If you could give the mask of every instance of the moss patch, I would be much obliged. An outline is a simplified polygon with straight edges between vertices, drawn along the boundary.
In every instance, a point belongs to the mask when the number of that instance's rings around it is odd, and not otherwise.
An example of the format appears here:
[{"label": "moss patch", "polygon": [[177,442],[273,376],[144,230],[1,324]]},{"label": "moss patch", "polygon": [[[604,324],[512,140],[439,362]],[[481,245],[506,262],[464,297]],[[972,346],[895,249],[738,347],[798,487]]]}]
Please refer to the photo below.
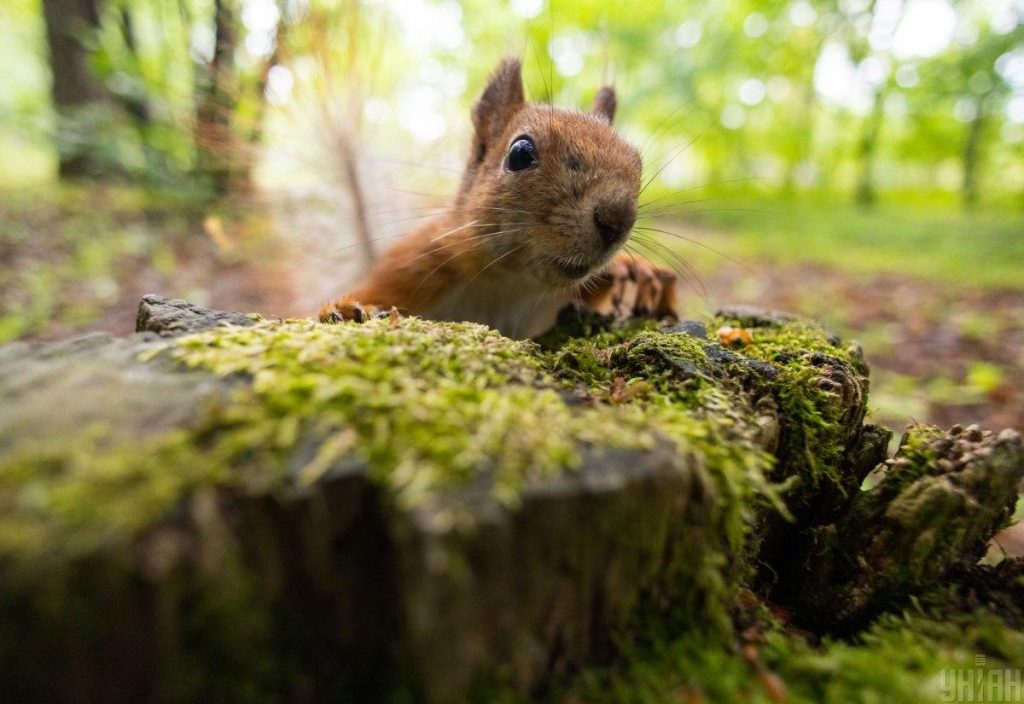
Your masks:
[{"label": "moss patch", "polygon": [[[912,704],[942,700],[958,680],[981,672],[986,677],[1009,670],[1010,677],[1024,668],[1024,633],[1007,629],[1005,623],[989,612],[950,613],[939,608],[920,609],[885,616],[851,641],[826,639],[817,645],[779,621],[761,606],[754,623],[748,623],[744,643],[729,649],[709,649],[701,639],[692,635],[668,639],[650,647],[628,650],[619,664],[609,669],[591,669],[582,676],[569,697],[562,693],[550,696],[550,702],[581,701],[590,704],[652,704],[656,702],[741,702],[805,704],[846,704],[850,702],[887,702]],[[1017,701],[999,698],[990,689],[987,700],[979,690],[975,701]]]},{"label": "moss patch", "polygon": [[[855,349],[842,347],[837,339],[825,330],[805,323],[790,322],[765,326],[763,320],[724,317],[714,320],[712,326],[760,323],[757,327],[748,328],[754,340],[736,351],[745,358],[769,364],[779,372],[769,380],[762,375],[755,382],[765,384],[778,402],[782,416],[790,421],[783,436],[779,452],[789,476],[796,476],[817,488],[824,479],[842,490],[841,465],[852,430],[859,430],[866,409],[867,367]],[[851,404],[850,393],[862,393],[865,397]],[[844,381],[851,378],[858,382],[856,390]],[[857,412],[856,417],[850,417],[851,409]]]},{"label": "moss patch", "polygon": [[629,389],[644,381],[647,393],[626,394],[642,401],[651,394],[693,409],[702,405],[701,395],[712,389],[726,397],[750,423],[752,402],[769,395],[777,404],[782,425],[778,448],[771,448],[778,460],[772,478],[804,493],[822,489],[823,481],[839,494],[847,492],[842,464],[852,441],[859,433],[867,406],[867,368],[856,347],[845,348],[827,331],[812,324],[788,320],[779,321],[756,316],[720,316],[710,321],[710,331],[726,325],[742,326],[752,334],[752,343],[730,350],[711,340],[671,329],[635,328],[627,336],[616,330],[564,340],[557,350],[548,354],[549,370],[568,385],[599,399],[610,399],[613,384]]},{"label": "moss patch", "polygon": [[[0,469],[0,550],[33,554],[47,545],[61,545],[59,552],[80,553],[112,540],[127,540],[168,511],[189,492],[201,486],[231,486],[254,494],[314,483],[326,475],[365,465],[374,480],[389,488],[398,507],[411,507],[442,492],[486,477],[498,502],[514,505],[523,484],[579,468],[583,447],[649,449],[658,439],[676,442],[681,452],[700,456],[723,489],[721,501],[733,518],[728,532],[736,545],[744,532],[747,492],[766,489],[762,476],[770,460],[750,447],[742,400],[709,386],[682,397],[677,388],[659,383],[659,393],[616,405],[599,399],[579,404],[566,403],[563,380],[574,374],[594,387],[610,379],[612,370],[594,357],[615,333],[546,354],[532,343],[509,340],[479,325],[437,324],[408,317],[395,326],[382,319],[359,325],[325,326],[302,321],[219,328],[171,340],[147,351],[142,361],[175,363],[214,374],[233,385],[229,397],[197,410],[194,427],[132,442],[113,442],[100,424],[56,447],[48,442],[22,444]],[[643,356],[645,333],[641,333],[625,363]],[[674,349],[693,348],[684,336],[676,336]]]}]

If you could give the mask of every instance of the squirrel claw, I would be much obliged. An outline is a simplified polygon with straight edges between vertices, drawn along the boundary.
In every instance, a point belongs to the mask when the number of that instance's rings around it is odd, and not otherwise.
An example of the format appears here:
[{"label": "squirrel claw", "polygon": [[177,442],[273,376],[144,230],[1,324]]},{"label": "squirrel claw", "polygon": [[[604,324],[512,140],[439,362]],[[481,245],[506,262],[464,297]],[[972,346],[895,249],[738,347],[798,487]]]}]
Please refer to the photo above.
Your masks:
[{"label": "squirrel claw", "polygon": [[632,318],[676,318],[676,277],[674,273],[645,260],[626,256],[619,256],[594,280],[598,285],[585,293],[585,303],[596,312],[621,320]]},{"label": "squirrel claw", "polygon": [[376,307],[363,305],[346,297],[325,306],[320,310],[319,319],[322,323],[334,324],[347,321],[362,323],[370,319],[371,315],[376,311]]}]

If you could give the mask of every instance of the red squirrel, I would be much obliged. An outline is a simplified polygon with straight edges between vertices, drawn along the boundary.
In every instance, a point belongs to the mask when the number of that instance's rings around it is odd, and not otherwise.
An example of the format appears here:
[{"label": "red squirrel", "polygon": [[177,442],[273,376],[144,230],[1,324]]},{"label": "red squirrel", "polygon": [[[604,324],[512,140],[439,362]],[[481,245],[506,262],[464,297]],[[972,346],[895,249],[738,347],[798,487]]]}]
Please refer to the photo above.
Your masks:
[{"label": "red squirrel", "polygon": [[362,321],[378,312],[392,309],[436,320],[479,322],[517,339],[538,336],[553,325],[558,312],[572,301],[617,318],[633,316],[675,317],[675,275],[647,261],[617,252],[627,239],[637,217],[642,165],[638,150],[618,135],[611,126],[617,103],[612,87],[599,89],[591,114],[525,101],[519,60],[503,59],[471,111],[474,133],[471,150],[453,206],[401,239],[378,260],[365,280],[347,295],[321,309],[321,322]]}]

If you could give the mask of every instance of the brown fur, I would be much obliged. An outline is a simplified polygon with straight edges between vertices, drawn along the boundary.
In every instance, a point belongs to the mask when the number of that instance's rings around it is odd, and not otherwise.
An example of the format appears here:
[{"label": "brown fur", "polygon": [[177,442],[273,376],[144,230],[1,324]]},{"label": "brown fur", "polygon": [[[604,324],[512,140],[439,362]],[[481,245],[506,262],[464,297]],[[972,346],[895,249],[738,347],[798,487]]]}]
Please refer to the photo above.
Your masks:
[{"label": "brown fur", "polygon": [[[403,312],[441,319],[468,320],[488,324],[509,335],[525,337],[545,331],[559,308],[575,298],[605,313],[617,315],[674,315],[674,275],[642,260],[616,254],[635,220],[641,173],[640,154],[611,128],[616,102],[613,89],[605,86],[596,94],[593,115],[524,101],[519,60],[504,59],[473,109],[474,140],[454,205],[438,218],[407,235],[382,256],[363,283],[350,294],[321,310],[320,321],[359,320],[394,305]],[[505,165],[510,144],[524,135],[534,142],[540,163],[533,169],[512,172]]]}]

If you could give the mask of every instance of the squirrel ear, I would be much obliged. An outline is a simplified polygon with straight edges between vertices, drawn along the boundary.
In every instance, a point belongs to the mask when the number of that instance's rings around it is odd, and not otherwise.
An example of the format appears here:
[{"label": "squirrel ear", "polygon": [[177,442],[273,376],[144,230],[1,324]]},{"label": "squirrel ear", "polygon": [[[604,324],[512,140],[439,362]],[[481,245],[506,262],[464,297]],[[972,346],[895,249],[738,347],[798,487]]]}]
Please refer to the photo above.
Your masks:
[{"label": "squirrel ear", "polygon": [[604,86],[597,91],[593,105],[592,112],[597,115],[605,118],[610,125],[613,121],[617,104],[614,88],[608,86]]},{"label": "squirrel ear", "polygon": [[473,107],[472,117],[477,139],[477,146],[481,159],[488,144],[499,137],[512,117],[525,103],[524,92],[521,74],[521,64],[518,58],[505,58],[500,63],[482,94]]}]

